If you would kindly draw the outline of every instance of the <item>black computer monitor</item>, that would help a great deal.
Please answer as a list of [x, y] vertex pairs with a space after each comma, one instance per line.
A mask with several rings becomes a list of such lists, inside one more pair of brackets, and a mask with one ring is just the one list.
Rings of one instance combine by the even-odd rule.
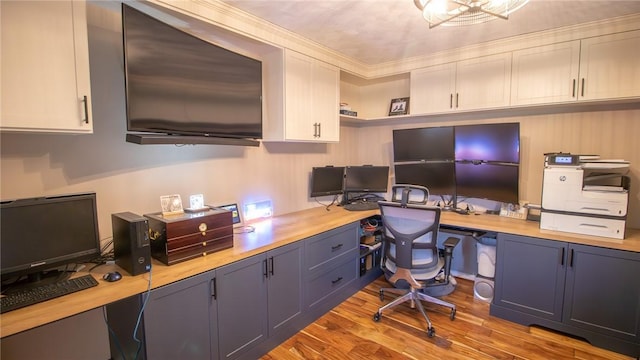
[[343, 186], [345, 167], [325, 166], [327, 167], [313, 167], [312, 169], [310, 183], [310, 197], [316, 197], [342, 194], [343, 190]]
[[410, 129], [399, 129], [393, 130], [393, 140], [394, 162], [427, 161], [431, 161], [454, 160], [454, 127], [448, 126], [446, 127], [416, 128]]
[[388, 186], [389, 166], [377, 166], [366, 165], [362, 166], [347, 166], [345, 169], [345, 173], [344, 192], [358, 192], [383, 193], [387, 192]]
[[519, 123], [499, 123], [497, 124], [484, 124], [457, 126], [455, 128], [455, 160], [469, 160], [485, 162], [490, 162], [519, 163]]
[[80, 194], [22, 199], [2, 202], [0, 206], [0, 252], [1, 256], [0, 271], [4, 286], [5, 279], [13, 282], [25, 276], [28, 282], [40, 281], [46, 273], [55, 274], [52, 270], [63, 265], [86, 262], [100, 255], [100, 243], [98, 230], [96, 193]]
[[519, 166], [515, 165], [490, 164], [486, 163], [476, 164], [469, 162], [467, 163], [457, 162], [455, 166], [456, 170], [456, 190], [459, 202], [465, 198], [479, 198], [508, 203], [517, 204], [518, 200]]
[[425, 163], [403, 164], [396, 164], [394, 167], [396, 184], [407, 184], [418, 185], [426, 187], [431, 195], [442, 195], [455, 196], [456, 191], [455, 176], [455, 163], [451, 161], [449, 162]]

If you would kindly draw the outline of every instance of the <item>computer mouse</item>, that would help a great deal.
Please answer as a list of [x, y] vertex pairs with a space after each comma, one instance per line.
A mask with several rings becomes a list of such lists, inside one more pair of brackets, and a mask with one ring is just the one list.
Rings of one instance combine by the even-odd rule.
[[123, 277], [122, 276], [119, 272], [115, 271], [116, 272], [112, 272], [104, 274], [103, 279], [109, 282], [114, 282], [119, 280]]

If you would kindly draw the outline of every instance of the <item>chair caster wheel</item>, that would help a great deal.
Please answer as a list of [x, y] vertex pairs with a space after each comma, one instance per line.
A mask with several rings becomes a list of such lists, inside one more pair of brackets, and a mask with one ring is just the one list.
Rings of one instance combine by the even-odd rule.
[[452, 320], [452, 322], [455, 318], [456, 313], [456, 309], [452, 309], [450, 315], [450, 320]]
[[379, 295], [380, 301], [384, 301], [384, 291], [381, 289], [380, 288]]
[[427, 330], [427, 334], [429, 338], [433, 338], [435, 335], [435, 328], [432, 327]]
[[377, 313], [374, 313], [373, 318], [374, 322], [379, 322], [381, 317], [381, 314], [379, 312], [375, 312]]

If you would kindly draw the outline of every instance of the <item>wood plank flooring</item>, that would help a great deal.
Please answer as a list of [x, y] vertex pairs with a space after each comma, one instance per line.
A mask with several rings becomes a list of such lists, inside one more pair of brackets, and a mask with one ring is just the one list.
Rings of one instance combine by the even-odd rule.
[[[585, 341], [537, 327], [527, 327], [497, 318], [489, 315], [489, 304], [473, 298], [473, 281], [458, 278], [458, 289], [443, 299], [457, 304], [456, 320], [450, 321], [448, 310], [432, 304], [427, 304], [426, 309], [436, 330], [436, 337], [427, 338], [425, 321], [416, 309], [412, 309], [406, 304], [384, 314], [379, 322], [373, 322], [372, 316], [381, 304], [378, 291], [380, 287], [387, 287], [388, 283], [381, 277], [317, 320], [264, 356], [261, 360], [336, 359], [417, 359], [421, 360], [436, 359], [552, 359], [619, 360], [632, 358], [593, 346]], [[396, 295], [390, 294], [385, 297], [385, 304]]]

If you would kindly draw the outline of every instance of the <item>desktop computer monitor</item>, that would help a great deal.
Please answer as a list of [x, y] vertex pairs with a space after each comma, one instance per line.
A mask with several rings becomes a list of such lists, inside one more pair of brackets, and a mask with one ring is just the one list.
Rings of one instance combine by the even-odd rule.
[[324, 166], [326, 167], [313, 167], [312, 169], [310, 183], [310, 197], [316, 197], [342, 194], [343, 190], [343, 186], [345, 169], [344, 167]]
[[377, 193], [386, 193], [388, 189], [389, 166], [379, 166], [365, 165], [363, 166], [347, 166], [345, 169], [344, 192]]
[[455, 196], [456, 191], [455, 182], [455, 163], [451, 161], [449, 162], [423, 163], [405, 164], [397, 164], [394, 166], [395, 174], [395, 184], [408, 184], [424, 186], [429, 190], [430, 195]]
[[518, 195], [519, 169], [519, 165], [506, 165], [482, 163], [483, 164], [465, 163], [456, 163], [456, 189], [459, 202], [466, 198], [474, 198], [485, 199], [502, 202], [516, 204], [518, 203]]
[[33, 198], [5, 201], [0, 204], [0, 268], [2, 280], [11, 280], [12, 286], [26, 276], [25, 282], [36, 282], [51, 274], [59, 276], [52, 270], [64, 265], [82, 263], [100, 256], [100, 244], [98, 232], [96, 193], [80, 194]]
[[454, 127], [448, 126], [446, 127], [414, 128], [410, 129], [399, 129], [393, 130], [393, 140], [394, 162], [429, 161], [435, 161], [454, 160]]
[[519, 163], [519, 123], [500, 123], [496, 124], [484, 124], [457, 126], [455, 128], [455, 159], [458, 161], [477, 161], [488, 162]]

